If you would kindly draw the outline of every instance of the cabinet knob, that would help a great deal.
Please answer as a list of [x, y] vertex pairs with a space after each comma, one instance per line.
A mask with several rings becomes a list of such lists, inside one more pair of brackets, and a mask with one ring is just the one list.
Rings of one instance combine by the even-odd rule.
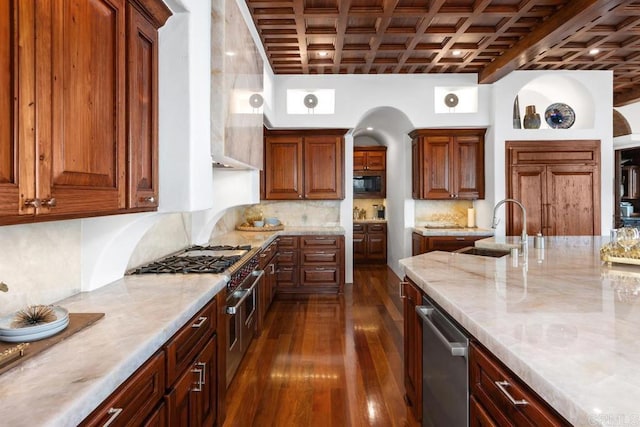
[[25, 199], [24, 204], [25, 207], [32, 207], [37, 209], [38, 208], [41, 206], [41, 203], [40, 199]]
[[301, 199], [303, 197], [302, 194], [299, 194], [298, 197], [299, 198]]
[[155, 203], [156, 200], [154, 196], [149, 196], [140, 198], [141, 203], [142, 202], [149, 203]]
[[43, 206], [49, 207], [53, 207], [57, 206], [57, 200], [54, 198], [47, 198], [49, 199], [45, 199], [41, 200], [42, 207]]

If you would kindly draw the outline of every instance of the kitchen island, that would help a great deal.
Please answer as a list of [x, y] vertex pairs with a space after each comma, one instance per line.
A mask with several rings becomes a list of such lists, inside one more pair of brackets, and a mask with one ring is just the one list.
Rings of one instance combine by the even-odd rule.
[[[598, 425], [607, 426], [640, 425], [640, 413], [636, 400], [640, 393], [640, 342], [637, 335], [640, 322], [640, 266], [609, 265], [600, 262], [599, 249], [610, 239], [598, 237], [546, 237], [545, 249], [535, 249], [530, 238], [528, 253], [517, 257], [492, 258], [455, 253], [433, 252], [401, 260], [407, 276], [481, 344], [491, 352], [568, 421], [577, 426]], [[519, 238], [495, 237], [476, 242], [476, 246], [491, 247], [508, 247], [516, 244]]]
[[[146, 274], [142, 275], [129, 275], [94, 291], [78, 294], [55, 303], [74, 313], [105, 313], [104, 318], [0, 375], [0, 424], [8, 426], [76, 426], [166, 343], [186, 323], [226, 287], [228, 277], [223, 274]], [[276, 232], [231, 232], [212, 238], [210, 244], [250, 245], [264, 248], [281, 234], [304, 236], [306, 235], [344, 234], [342, 227], [294, 227]]]

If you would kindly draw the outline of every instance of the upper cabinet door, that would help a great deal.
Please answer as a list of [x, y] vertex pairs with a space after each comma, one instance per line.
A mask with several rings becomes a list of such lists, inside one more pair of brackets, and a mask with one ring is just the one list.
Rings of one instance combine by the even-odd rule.
[[366, 169], [372, 171], [382, 171], [386, 170], [386, 150], [382, 151], [366, 151], [367, 158], [366, 165], [367, 165]]
[[128, 61], [127, 66], [128, 115], [127, 120], [128, 165], [129, 177], [128, 202], [127, 207], [132, 208], [154, 208], [158, 206], [158, 110], [157, 90], [158, 80], [157, 64], [158, 60], [158, 38], [156, 29], [135, 7], [127, 5], [127, 23], [128, 27], [127, 52]]
[[37, 27], [37, 57], [40, 62], [36, 104], [40, 117], [51, 118], [50, 122], [40, 123], [38, 139], [38, 176], [37, 197], [43, 201], [42, 214], [51, 206], [50, 212], [57, 214], [111, 211], [125, 207], [125, 14], [125, 0], [47, 0], [39, 3], [42, 17], [36, 21], [43, 24]]
[[424, 198], [431, 199], [448, 199], [454, 197], [455, 191], [453, 185], [452, 175], [453, 157], [454, 152], [453, 147], [453, 139], [448, 136], [430, 136], [425, 138], [423, 160], [424, 164], [423, 171], [424, 175], [422, 180], [424, 184]]
[[463, 199], [484, 199], [484, 149], [483, 138], [479, 135], [461, 135], [456, 138], [455, 151], [454, 158], [456, 163], [453, 169], [456, 192], [456, 198]]
[[364, 151], [354, 151], [353, 156], [353, 170], [357, 171], [361, 171], [366, 170], [366, 154], [368, 154]]
[[327, 136], [311, 136], [305, 137], [304, 155], [305, 157], [305, 198], [310, 199], [344, 199], [344, 183], [343, 140], [341, 136], [325, 135]]
[[264, 173], [265, 181], [265, 195], [267, 200], [273, 200], [302, 199], [304, 194], [303, 173], [303, 151], [302, 138], [297, 136], [270, 136], [265, 139], [265, 169]]

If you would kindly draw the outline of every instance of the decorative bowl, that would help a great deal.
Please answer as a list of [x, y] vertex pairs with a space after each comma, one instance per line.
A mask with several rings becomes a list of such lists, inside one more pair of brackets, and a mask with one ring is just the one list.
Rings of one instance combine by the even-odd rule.
[[253, 221], [253, 226], [256, 227], [263, 227], [264, 225], [264, 221], [260, 220], [255, 220], [257, 221]]
[[568, 129], [575, 123], [575, 112], [569, 105], [562, 103], [555, 103], [550, 105], [549, 105], [545, 111], [545, 120], [550, 127], [554, 129]]
[[279, 223], [281, 222], [277, 219], [279, 218], [271, 217], [267, 217], [269, 218], [265, 218], [265, 224], [273, 226], [281, 224]]

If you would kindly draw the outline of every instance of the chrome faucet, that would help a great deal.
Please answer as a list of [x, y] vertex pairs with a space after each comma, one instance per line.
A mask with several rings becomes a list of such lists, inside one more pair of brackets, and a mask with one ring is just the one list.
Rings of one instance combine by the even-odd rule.
[[495, 205], [493, 212], [493, 216], [492, 223], [491, 227], [494, 229], [498, 226], [499, 220], [496, 215], [498, 208], [503, 204], [507, 202], [511, 202], [517, 205], [521, 208], [522, 212], [523, 220], [523, 225], [521, 237], [521, 245], [522, 249], [526, 248], [528, 244], [527, 235], [526, 228], [527, 230], [526, 210], [524, 206], [519, 200], [507, 198], [500, 201]]

